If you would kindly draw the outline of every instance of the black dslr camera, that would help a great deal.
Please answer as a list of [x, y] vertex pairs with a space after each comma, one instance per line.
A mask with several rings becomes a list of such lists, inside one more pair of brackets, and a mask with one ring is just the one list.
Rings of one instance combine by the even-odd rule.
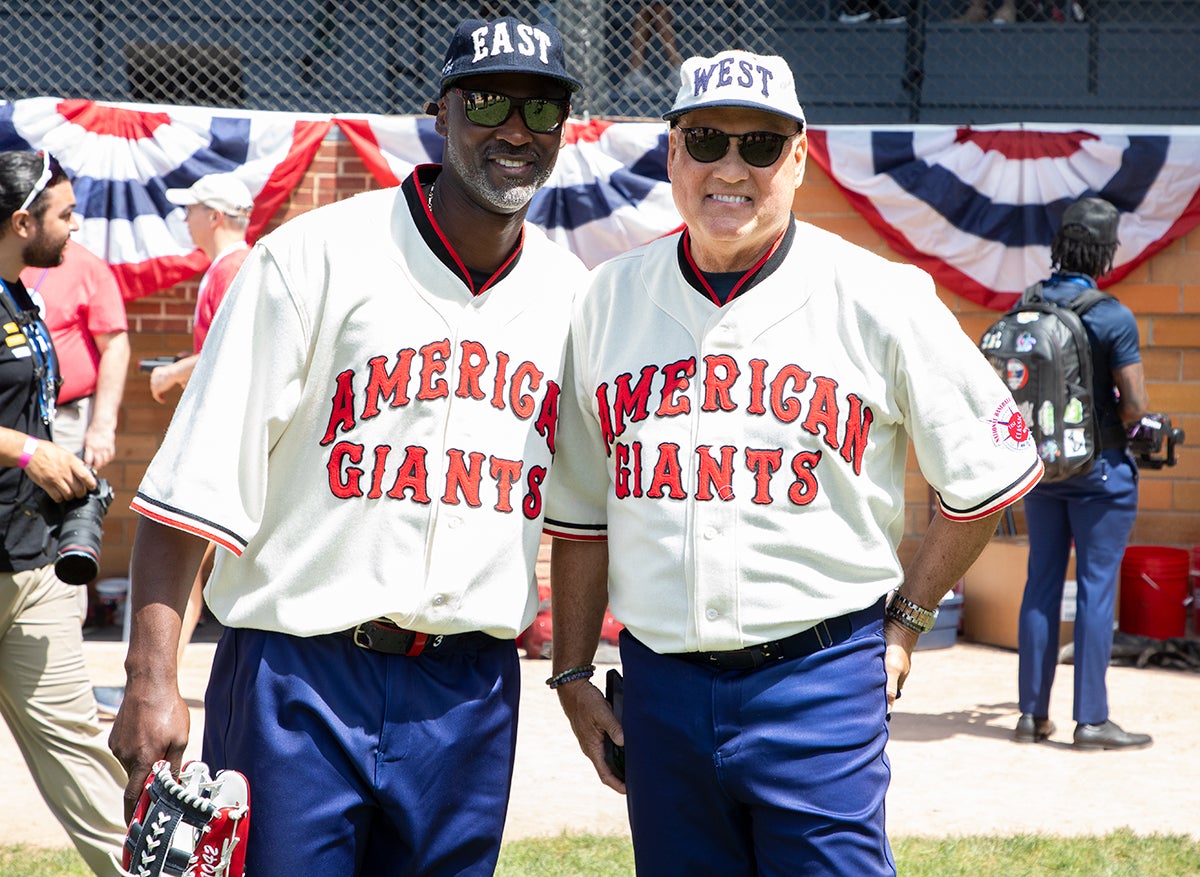
[[107, 479], [97, 478], [97, 487], [81, 498], [72, 499], [60, 504], [44, 496], [39, 511], [59, 538], [54, 571], [58, 578], [67, 584], [80, 585], [88, 583], [98, 575], [103, 519], [113, 499], [113, 491]]
[[1141, 420], [1127, 430], [1129, 449], [1138, 458], [1139, 468], [1160, 469], [1166, 466], [1175, 466], [1177, 461], [1175, 451], [1176, 445], [1184, 444], [1185, 434], [1181, 428], [1173, 427], [1170, 418], [1163, 414], [1151, 413], [1143, 416]]

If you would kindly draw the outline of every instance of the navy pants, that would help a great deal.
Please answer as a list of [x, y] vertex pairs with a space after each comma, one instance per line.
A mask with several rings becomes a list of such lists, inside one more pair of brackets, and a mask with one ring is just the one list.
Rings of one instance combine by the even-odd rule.
[[897, 874], [885, 830], [884, 803], [891, 772], [886, 753], [886, 680], [881, 608], [877, 620], [859, 629], [845, 641], [805, 657], [772, 663], [751, 671], [719, 671], [653, 652], [624, 631], [620, 639], [625, 687], [623, 724], [626, 744], [627, 796], [637, 873], [657, 877], [795, 877], [868, 877]]
[[217, 648], [207, 693], [203, 758], [213, 771], [229, 767], [243, 772], [249, 780], [251, 804], [246, 873], [261, 877], [332, 875], [375, 877], [441, 877], [494, 874], [506, 814], [515, 750], [520, 671], [515, 644], [501, 640], [478, 650], [427, 654], [412, 658], [364, 651], [340, 635], [303, 638], [251, 630], [226, 629]]
[[1026, 584], [1019, 616], [1019, 705], [1021, 712], [1046, 718], [1058, 658], [1061, 603], [1072, 540], [1075, 546], [1077, 595], [1074, 634], [1074, 686], [1073, 717], [1077, 723], [1098, 724], [1108, 720], [1106, 675], [1111, 655], [1115, 605], [1120, 565], [1136, 517], [1138, 498], [1136, 465], [1123, 450], [1102, 451], [1089, 474], [1056, 483], [1037, 486], [1024, 499], [1030, 546]]

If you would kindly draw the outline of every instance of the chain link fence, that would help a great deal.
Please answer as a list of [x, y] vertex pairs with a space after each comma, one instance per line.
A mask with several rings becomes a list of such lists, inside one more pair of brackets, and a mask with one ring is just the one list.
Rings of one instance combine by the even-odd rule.
[[671, 101], [681, 58], [732, 47], [785, 56], [792, 66], [812, 123], [967, 123], [1034, 121], [1194, 124], [1200, 117], [1200, 67], [1194, 56], [1200, 41], [1200, 0], [825, 0], [646, 2], [639, 0], [522, 0], [504, 3], [438, 0], [0, 0], [0, 28], [8, 43], [0, 61], [0, 99], [44, 96], [329, 113], [414, 114], [434, 95], [437, 73], [451, 31], [462, 18], [514, 14], [527, 20], [552, 20], [564, 34], [570, 62], [587, 85], [575, 102], [575, 113], [611, 118], [657, 118]]

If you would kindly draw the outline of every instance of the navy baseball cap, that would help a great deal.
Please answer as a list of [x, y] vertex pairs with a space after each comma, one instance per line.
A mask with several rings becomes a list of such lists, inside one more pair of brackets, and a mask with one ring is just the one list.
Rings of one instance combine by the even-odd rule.
[[566, 72], [563, 42], [560, 32], [550, 23], [527, 24], [514, 17], [507, 16], [490, 21], [469, 18], [459, 25], [450, 41], [441, 71], [440, 88], [443, 93], [456, 80], [469, 76], [492, 73], [525, 73], [544, 76], [560, 81], [573, 93], [581, 89], [582, 83]]

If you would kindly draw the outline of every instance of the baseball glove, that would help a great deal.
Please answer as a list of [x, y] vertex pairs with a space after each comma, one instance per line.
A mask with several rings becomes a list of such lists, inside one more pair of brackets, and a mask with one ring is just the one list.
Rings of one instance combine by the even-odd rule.
[[160, 760], [153, 767], [147, 778], [128, 830], [123, 852], [122, 864], [124, 872], [132, 877], [243, 877], [246, 839], [249, 821], [249, 788], [245, 776], [234, 770], [221, 771], [212, 779], [204, 762], [192, 761], [184, 766], [177, 782], [172, 775], [169, 761]]

